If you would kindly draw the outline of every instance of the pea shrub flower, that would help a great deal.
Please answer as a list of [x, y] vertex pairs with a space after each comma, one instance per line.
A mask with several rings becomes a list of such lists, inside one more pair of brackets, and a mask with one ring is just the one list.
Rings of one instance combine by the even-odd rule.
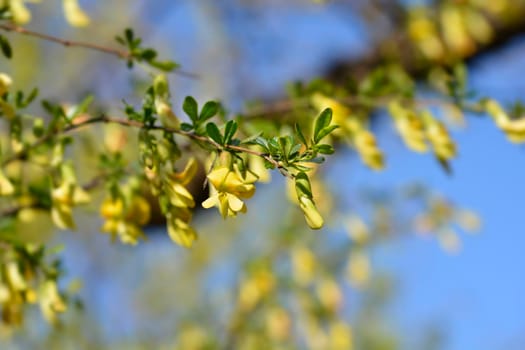
[[254, 183], [258, 178], [248, 171], [244, 177], [236, 166], [233, 170], [224, 166], [220, 166], [212, 171], [207, 177], [210, 183], [210, 197], [201, 204], [205, 208], [210, 208], [214, 206], [218, 206], [220, 214], [225, 218], [228, 216], [236, 216], [238, 212], [246, 212], [246, 206], [242, 200], [252, 197], [255, 191], [255, 187]]

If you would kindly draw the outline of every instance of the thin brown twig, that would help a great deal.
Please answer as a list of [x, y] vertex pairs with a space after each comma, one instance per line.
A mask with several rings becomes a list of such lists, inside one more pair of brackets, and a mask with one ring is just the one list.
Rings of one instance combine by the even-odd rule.
[[283, 166], [280, 162], [271, 157], [270, 155], [247, 148], [233, 145], [221, 145], [207, 137], [190, 132], [177, 129], [166, 128], [166, 127], [157, 125], [151, 126], [145, 126], [142, 122], [118, 118], [116, 118], [105, 116], [91, 118], [95, 122], [101, 122], [117, 124], [124, 126], [143, 128], [154, 130], [160, 130], [170, 132], [187, 137], [194, 140], [209, 144], [218, 150], [229, 150], [246, 153], [260, 157], [268, 161], [276, 168], [280, 171], [282, 170]]
[[[115, 56], [120, 59], [129, 60], [133, 58], [133, 53], [127, 50], [122, 50], [88, 42], [68, 40], [43, 33], [35, 31], [33, 31], [17, 25], [9, 23], [0, 23], [0, 29], [9, 32], [13, 32], [32, 37], [56, 43], [68, 47], [77, 47], [84, 48], [104, 53]], [[177, 69], [174, 73], [183, 76], [195, 79], [199, 77], [197, 74]]]
[[160, 130], [169, 132], [184, 136], [194, 140], [208, 144], [215, 148], [219, 151], [228, 149], [233, 151], [251, 154], [263, 158], [269, 162], [281, 172], [283, 166], [280, 162], [271, 157], [270, 155], [247, 148], [233, 145], [221, 145], [207, 137], [183, 130], [167, 128], [159, 125], [147, 126], [142, 122], [120, 118], [101, 115], [102, 116], [93, 117], [74, 124], [69, 125], [64, 128], [53, 133], [49, 133], [39, 139], [19, 152], [14, 154], [7, 158], [2, 163], [3, 167], [14, 161], [26, 159], [30, 151], [44, 144], [53, 138], [76, 130], [89, 124], [102, 123], [108, 123], [117, 124], [128, 127], [145, 128], [152, 130]]

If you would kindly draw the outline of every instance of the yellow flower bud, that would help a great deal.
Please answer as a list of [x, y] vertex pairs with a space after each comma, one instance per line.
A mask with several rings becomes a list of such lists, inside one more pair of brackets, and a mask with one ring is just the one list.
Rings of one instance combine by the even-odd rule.
[[103, 202], [100, 209], [100, 213], [103, 218], [110, 219], [119, 217], [123, 216], [124, 210], [124, 204], [122, 199], [120, 198], [112, 199], [114, 198], [108, 198], [103, 201]]
[[295, 180], [295, 187], [299, 205], [304, 214], [306, 221], [310, 228], [315, 229], [319, 229], [323, 226], [324, 222], [322, 217], [317, 209], [313, 200], [310, 181], [308, 177], [305, 172], [301, 172], [296, 175]]
[[304, 214], [306, 221], [310, 228], [315, 229], [320, 229], [324, 225], [324, 221], [322, 217], [316, 207], [312, 199], [304, 196], [299, 198], [299, 204]]
[[12, 83], [12, 79], [6, 74], [4, 73], [0, 73], [0, 96], [4, 95], [9, 89]]

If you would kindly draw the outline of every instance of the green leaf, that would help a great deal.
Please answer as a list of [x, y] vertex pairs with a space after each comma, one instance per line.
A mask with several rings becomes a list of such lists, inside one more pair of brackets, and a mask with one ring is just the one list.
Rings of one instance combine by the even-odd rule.
[[326, 144], [320, 144], [315, 147], [315, 150], [320, 153], [329, 155], [334, 153], [334, 149], [333, 146]]
[[184, 101], [183, 105], [183, 109], [184, 111], [190, 118], [194, 123], [195, 124], [198, 120], [198, 106], [197, 102], [193, 97], [189, 96], [187, 96]]
[[326, 109], [322, 111], [320, 115], [316, 118], [314, 125], [314, 132], [313, 136], [314, 140], [314, 143], [318, 143], [320, 139], [319, 137], [319, 133], [324, 129], [329, 126], [330, 123], [332, 119], [332, 111], [330, 108], [326, 108]]
[[1, 35], [0, 36], [0, 48], [4, 56], [9, 59], [12, 58], [12, 49], [10, 44], [7, 38]]
[[244, 139], [239, 143], [243, 144], [258, 144], [257, 141], [257, 140], [263, 133], [264, 132], [260, 132], [256, 134], [248, 137]]
[[209, 137], [217, 143], [221, 145], [223, 144], [223, 139], [219, 130], [216, 124], [212, 122], [211, 122], [206, 125], [206, 130]]
[[284, 137], [279, 137], [279, 142], [281, 153], [287, 158], [289, 154], [292, 147], [293, 142], [290, 136], [286, 136]]
[[271, 154], [281, 154], [280, 149], [281, 149], [280, 146], [279, 141], [277, 137], [274, 137], [268, 140], [268, 142], [269, 150]]
[[140, 54], [140, 56], [143, 60], [147, 61], [151, 61], [152, 60], [157, 56], [157, 52], [155, 50], [151, 49], [144, 49]]
[[165, 72], [170, 72], [174, 70], [180, 66], [179, 64], [173, 61], [162, 61], [152, 60], [148, 62], [152, 67], [156, 68]]
[[181, 126], [181, 130], [186, 131], [191, 131], [193, 129], [193, 125], [192, 125], [188, 123], [181, 123], [180, 128]]
[[314, 158], [313, 158], [309, 160], [308, 161], [308, 162], [312, 162], [318, 164], [324, 163], [325, 159], [324, 157], [316, 157]]
[[81, 114], [86, 112], [89, 106], [92, 102], [94, 98], [92, 95], [89, 95], [73, 110], [69, 116], [69, 119], [72, 120], [77, 116]]
[[238, 126], [237, 122], [234, 120], [229, 120], [225, 126], [224, 141], [225, 144], [229, 144], [232, 138], [237, 130]]
[[270, 148], [269, 147], [268, 141], [264, 138], [260, 136], [259, 136], [255, 138], [254, 143], [262, 147], [265, 152], [269, 152]]
[[131, 44], [134, 39], [134, 34], [132, 29], [130, 28], [126, 28], [124, 33], [125, 35], [126, 41]]
[[297, 122], [295, 125], [295, 132], [301, 143], [302, 143], [307, 146], [308, 144], [308, 143], [301, 129], [299, 124]]
[[33, 89], [30, 93], [26, 100], [24, 101], [22, 106], [23, 108], [26, 107], [33, 102], [36, 97], [38, 96], [39, 90], [38, 88], [33, 88]]
[[117, 42], [123, 45], [126, 45], [126, 43], [125, 39], [120, 36], [116, 36], [115, 39]]
[[317, 143], [320, 141], [325, 137], [331, 133], [331, 132], [340, 127], [337, 125], [331, 125], [329, 126], [324, 128], [317, 134], [317, 138], [315, 142]]
[[211, 118], [216, 115], [219, 110], [219, 105], [217, 102], [213, 101], [210, 101], [206, 102], [202, 109], [199, 118], [199, 122], [203, 122]]
[[300, 150], [303, 146], [300, 144], [295, 144], [290, 150], [288, 154], [288, 159], [293, 159], [299, 155], [299, 152]]

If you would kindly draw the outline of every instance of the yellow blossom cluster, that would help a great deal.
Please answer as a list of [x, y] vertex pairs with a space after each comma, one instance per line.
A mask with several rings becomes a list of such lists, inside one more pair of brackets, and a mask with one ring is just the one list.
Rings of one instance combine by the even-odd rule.
[[193, 243], [198, 237], [197, 233], [190, 225], [192, 214], [191, 210], [195, 205], [193, 197], [189, 191], [185, 187], [193, 178], [197, 170], [197, 163], [194, 158], [190, 158], [182, 172], [167, 174], [164, 179], [164, 189], [170, 204], [166, 214], [168, 234], [174, 242], [184, 247], [191, 247]]
[[2, 321], [9, 326], [17, 326], [21, 324], [23, 320], [23, 309], [26, 304], [33, 304], [38, 303], [45, 319], [52, 324], [58, 322], [58, 314], [66, 311], [67, 306], [63, 298], [60, 294], [55, 280], [47, 278], [40, 282], [35, 277], [35, 273], [29, 267], [17, 260], [13, 259], [8, 259], [2, 266], [0, 273], [0, 300]]
[[479, 44], [483, 45], [490, 41], [495, 33], [487, 14], [490, 9], [485, 3], [481, 6], [461, 3], [445, 2], [432, 12], [423, 7], [413, 7], [409, 12], [407, 24], [407, 32], [425, 58], [434, 61], [442, 61], [451, 56], [463, 58], [472, 54]]
[[457, 154], [457, 148], [443, 122], [433, 117], [429, 111], [424, 111], [418, 114], [411, 109], [404, 107], [397, 101], [392, 101], [389, 105], [389, 111], [394, 120], [395, 126], [402, 139], [407, 147], [417, 152], [426, 152], [428, 149], [428, 142], [432, 147], [432, 149], [437, 158], [441, 160], [448, 160], [454, 158]]
[[104, 232], [111, 234], [112, 238], [118, 237], [124, 243], [134, 245], [138, 243], [138, 239], [146, 237], [141, 227], [149, 221], [150, 217], [150, 206], [146, 199], [139, 195], [129, 195], [128, 198], [123, 197], [109, 197], [105, 199], [101, 206], [100, 213], [105, 220], [101, 230]]
[[53, 187], [51, 191], [52, 204], [51, 213], [52, 220], [57, 227], [61, 229], [75, 229], [75, 225], [72, 213], [73, 209], [76, 205], [89, 203], [91, 199], [89, 194], [80, 186], [77, 183], [73, 168], [70, 164], [63, 164], [60, 166], [61, 172], [61, 179], [57, 186]]

